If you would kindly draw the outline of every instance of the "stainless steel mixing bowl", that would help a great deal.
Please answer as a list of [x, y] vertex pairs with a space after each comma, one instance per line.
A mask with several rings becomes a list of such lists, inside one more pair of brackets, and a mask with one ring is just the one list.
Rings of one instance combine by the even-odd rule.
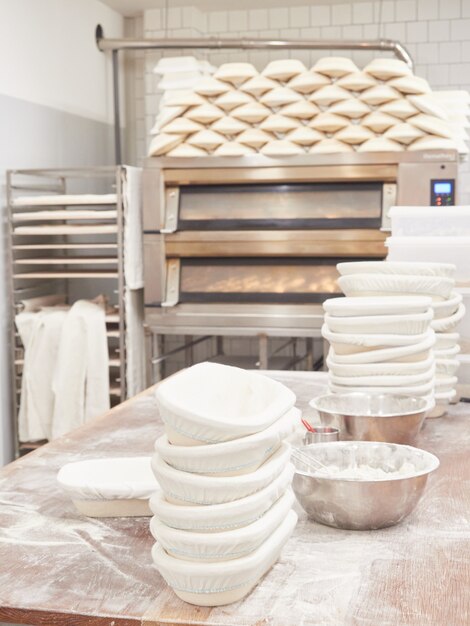
[[372, 395], [360, 393], [349, 393], [345, 394], [328, 394], [316, 397], [310, 402], [310, 406], [318, 411], [323, 426], [337, 427], [340, 431], [340, 440], [369, 441], [377, 441], [402, 444], [413, 444], [421, 428], [427, 412], [434, 407], [434, 401], [426, 398], [395, 395]]
[[396, 474], [388, 478], [361, 480], [339, 477], [334, 473], [328, 474], [310, 469], [293, 459], [297, 469], [293, 480], [293, 489], [301, 505], [311, 518], [317, 522], [337, 528], [357, 530], [367, 530], [383, 528], [397, 524], [412, 512], [422, 495], [430, 472], [438, 468], [439, 460], [432, 454], [423, 450], [409, 446], [376, 442], [332, 442], [323, 444], [314, 444], [301, 448], [301, 451], [328, 466], [344, 469], [351, 467], [351, 460], [360, 465], [388, 470], [398, 470], [406, 463], [411, 463], [414, 468], [412, 472], [404, 477]]

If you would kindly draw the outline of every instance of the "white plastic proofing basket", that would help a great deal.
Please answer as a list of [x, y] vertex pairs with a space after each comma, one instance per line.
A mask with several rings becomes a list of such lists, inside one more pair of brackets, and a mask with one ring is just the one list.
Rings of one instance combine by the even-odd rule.
[[209, 533], [229, 530], [242, 527], [252, 523], [264, 515], [269, 508], [284, 494], [291, 484], [294, 472], [294, 467], [290, 462], [277, 478], [264, 488], [244, 498], [226, 503], [208, 506], [202, 505], [179, 505], [168, 502], [161, 490], [155, 491], [150, 500], [150, 508], [154, 515], [167, 525], [177, 529]]
[[330, 372], [330, 381], [334, 384], [351, 387], [362, 386], [369, 386], [373, 387], [380, 386], [391, 386], [395, 387], [400, 386], [406, 386], [426, 384], [431, 382], [434, 378], [435, 372], [434, 365], [429, 370], [421, 374], [409, 375], [367, 376], [338, 376]]
[[294, 407], [265, 430], [237, 439], [216, 444], [210, 444], [199, 446], [179, 446], [171, 444], [165, 435], [155, 441], [155, 450], [166, 463], [176, 469], [187, 472], [217, 476], [232, 476], [244, 474], [254, 471], [266, 461], [279, 447], [284, 439], [293, 433], [300, 421], [301, 411]]
[[372, 376], [376, 377], [387, 376], [400, 376], [422, 374], [432, 370], [435, 360], [433, 353], [425, 361], [409, 362], [387, 362], [356, 364], [351, 364], [337, 363], [331, 352], [327, 359], [327, 366], [330, 372], [337, 376], [357, 377], [366, 376]]
[[415, 295], [420, 294], [429, 296], [435, 301], [441, 301], [448, 298], [455, 284], [454, 280], [446, 277], [399, 275], [365, 274], [355, 274], [348, 276], [342, 276], [337, 279], [337, 283], [346, 296], [374, 296]]
[[453, 291], [447, 300], [440, 302], [433, 302], [432, 306], [434, 313], [434, 320], [438, 320], [449, 317], [455, 313], [459, 307], [463, 299], [462, 294], [456, 291]]
[[439, 319], [433, 320], [431, 323], [431, 327], [437, 332], [449, 332], [453, 331], [464, 317], [465, 316], [466, 308], [462, 302], [458, 307], [456, 311], [450, 316]]
[[372, 315], [341, 317], [336, 317], [329, 314], [325, 315], [324, 320], [326, 325], [329, 330], [336, 333], [357, 334], [387, 334], [410, 335], [417, 335], [426, 332], [433, 317], [433, 312], [431, 307], [425, 313], [397, 315]]
[[296, 398], [292, 391], [282, 384], [261, 374], [246, 371], [239, 368], [205, 362], [193, 366], [174, 375], [160, 384], [155, 391], [155, 395], [161, 416], [170, 442], [177, 445], [199, 445], [231, 440], [258, 432], [267, 428], [294, 406]]
[[170, 502], [207, 505], [218, 504], [243, 498], [264, 488], [280, 474], [289, 462], [291, 450], [289, 443], [283, 442], [277, 451], [262, 465], [256, 471], [246, 474], [228, 477], [219, 477], [188, 473], [173, 468], [156, 454], [152, 458], [152, 468], [161, 488], [165, 494], [166, 499]]
[[456, 269], [455, 265], [448, 263], [436, 263], [401, 261], [364, 261], [360, 262], [346, 262], [337, 264], [337, 269], [341, 276], [359, 274], [380, 274], [434, 276], [439, 276], [453, 278], [455, 274]]
[[322, 335], [334, 348], [337, 353], [340, 350], [346, 350], [346, 346], [350, 346], [356, 348], [350, 352], [360, 352], [364, 349], [370, 348], [375, 349], [385, 348], [387, 346], [399, 346], [414, 345], [423, 341], [427, 338], [429, 330], [421, 334], [417, 335], [381, 334], [357, 334], [337, 332], [330, 331], [327, 324], [323, 324], [321, 331]]
[[451, 349], [458, 344], [460, 337], [459, 333], [442, 333], [436, 332], [435, 350], [438, 351]]
[[292, 533], [297, 523], [297, 514], [293, 511], [289, 511], [282, 523], [260, 547], [249, 555], [236, 559], [211, 563], [203, 563], [178, 559], [168, 554], [159, 544], [155, 544], [152, 550], [152, 556], [155, 566], [167, 583], [181, 599], [189, 603], [201, 606], [219, 606], [235, 602], [247, 595], [278, 559], [282, 549]]
[[[419, 385], [401, 386], [397, 389], [396, 386], [360, 386], [354, 387], [354, 392], [374, 395], [387, 394], [394, 394], [407, 395], [421, 397], [433, 396], [434, 390], [434, 378], [431, 382]], [[332, 393], [337, 393], [342, 394], [351, 392], [351, 387], [341, 385], [330, 382], [329, 387]]]
[[387, 361], [404, 362], [410, 362], [423, 361], [429, 358], [431, 349], [435, 342], [435, 333], [431, 328], [427, 334], [426, 339], [416, 344], [378, 349], [361, 352], [353, 354], [337, 354], [333, 348], [330, 348], [329, 355], [335, 362], [345, 364], [362, 364], [379, 363]]
[[289, 489], [264, 515], [251, 524], [237, 529], [213, 533], [201, 533], [171, 528], [163, 523], [155, 516], [150, 523], [150, 529], [153, 536], [168, 553], [176, 558], [194, 561], [209, 562], [234, 559], [242, 557], [257, 549], [278, 527], [289, 512], [295, 500], [293, 492]]
[[323, 308], [330, 316], [339, 317], [366, 316], [419, 314], [425, 313], [432, 304], [432, 298], [425, 296], [390, 296], [385, 301], [383, 297], [343, 297], [331, 298], [323, 302]]

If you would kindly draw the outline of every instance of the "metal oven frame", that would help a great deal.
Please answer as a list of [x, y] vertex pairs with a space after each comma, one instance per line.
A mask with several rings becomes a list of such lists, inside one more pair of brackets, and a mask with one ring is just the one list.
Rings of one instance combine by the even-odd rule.
[[[286, 258], [321, 256], [352, 258], [358, 257], [383, 258], [386, 253], [384, 245], [385, 233], [389, 227], [388, 210], [393, 205], [429, 205], [429, 179], [434, 178], [457, 178], [458, 155], [456, 151], [434, 151], [390, 153], [352, 153], [325, 155], [305, 155], [279, 159], [257, 155], [233, 158], [207, 157], [199, 159], [171, 158], [167, 157], [146, 159], [143, 177], [144, 265], [145, 273], [145, 321], [148, 340], [148, 359], [152, 365], [150, 381], [161, 376], [160, 367], [168, 356], [158, 338], [165, 335], [183, 335], [188, 341], [176, 351], [183, 351], [189, 364], [193, 344], [214, 337], [257, 337], [259, 346], [259, 366], [264, 369], [269, 365], [267, 337], [308, 338], [307, 364], [310, 368], [313, 363], [312, 338], [319, 338], [323, 318], [321, 304], [238, 304], [234, 303], [178, 304], [180, 264], [180, 257], [205, 258], [209, 247], [211, 257], [224, 256], [253, 257], [253, 242], [256, 242], [256, 256], [268, 258], [274, 256]], [[258, 184], [286, 183], [382, 182], [382, 228], [355, 228], [346, 223], [333, 230], [323, 226], [312, 230], [277, 228], [250, 231], [251, 241], [247, 241], [247, 230], [178, 230], [179, 187], [190, 185]]]

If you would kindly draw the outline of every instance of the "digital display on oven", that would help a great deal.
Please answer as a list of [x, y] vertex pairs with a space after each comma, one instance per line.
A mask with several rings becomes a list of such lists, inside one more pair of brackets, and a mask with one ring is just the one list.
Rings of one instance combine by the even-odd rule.
[[431, 206], [453, 206], [455, 203], [455, 180], [451, 179], [445, 180], [439, 180], [433, 179], [431, 182], [431, 200], [430, 202]]

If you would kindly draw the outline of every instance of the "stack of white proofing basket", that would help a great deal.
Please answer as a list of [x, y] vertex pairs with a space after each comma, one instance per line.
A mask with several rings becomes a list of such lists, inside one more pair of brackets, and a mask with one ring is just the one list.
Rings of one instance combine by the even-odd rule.
[[355, 391], [434, 397], [437, 407], [427, 415], [436, 417], [445, 413], [445, 407], [454, 397], [457, 380], [454, 374], [458, 365], [454, 358], [458, 350], [458, 334], [451, 332], [458, 321], [455, 311], [460, 307], [453, 291], [455, 284], [455, 265], [439, 263], [377, 262], [352, 262], [338, 264], [339, 277], [338, 284], [347, 297], [325, 301], [324, 306], [326, 313], [323, 335], [332, 345], [328, 359], [331, 390], [337, 393]]
[[167, 433], [156, 441], [152, 467], [161, 489], [151, 498], [150, 505], [154, 515], [151, 521], [151, 532], [157, 541], [152, 550], [154, 564], [168, 584], [181, 599], [196, 605], [217, 606], [237, 601], [249, 593], [277, 560], [297, 521], [297, 515], [291, 509], [295, 498], [290, 487], [294, 471], [290, 458], [290, 446], [285, 439], [294, 432], [300, 418], [300, 411], [294, 407], [295, 395], [283, 385], [263, 375], [213, 363], [202, 363], [182, 371], [160, 384], [156, 391], [156, 400]]

